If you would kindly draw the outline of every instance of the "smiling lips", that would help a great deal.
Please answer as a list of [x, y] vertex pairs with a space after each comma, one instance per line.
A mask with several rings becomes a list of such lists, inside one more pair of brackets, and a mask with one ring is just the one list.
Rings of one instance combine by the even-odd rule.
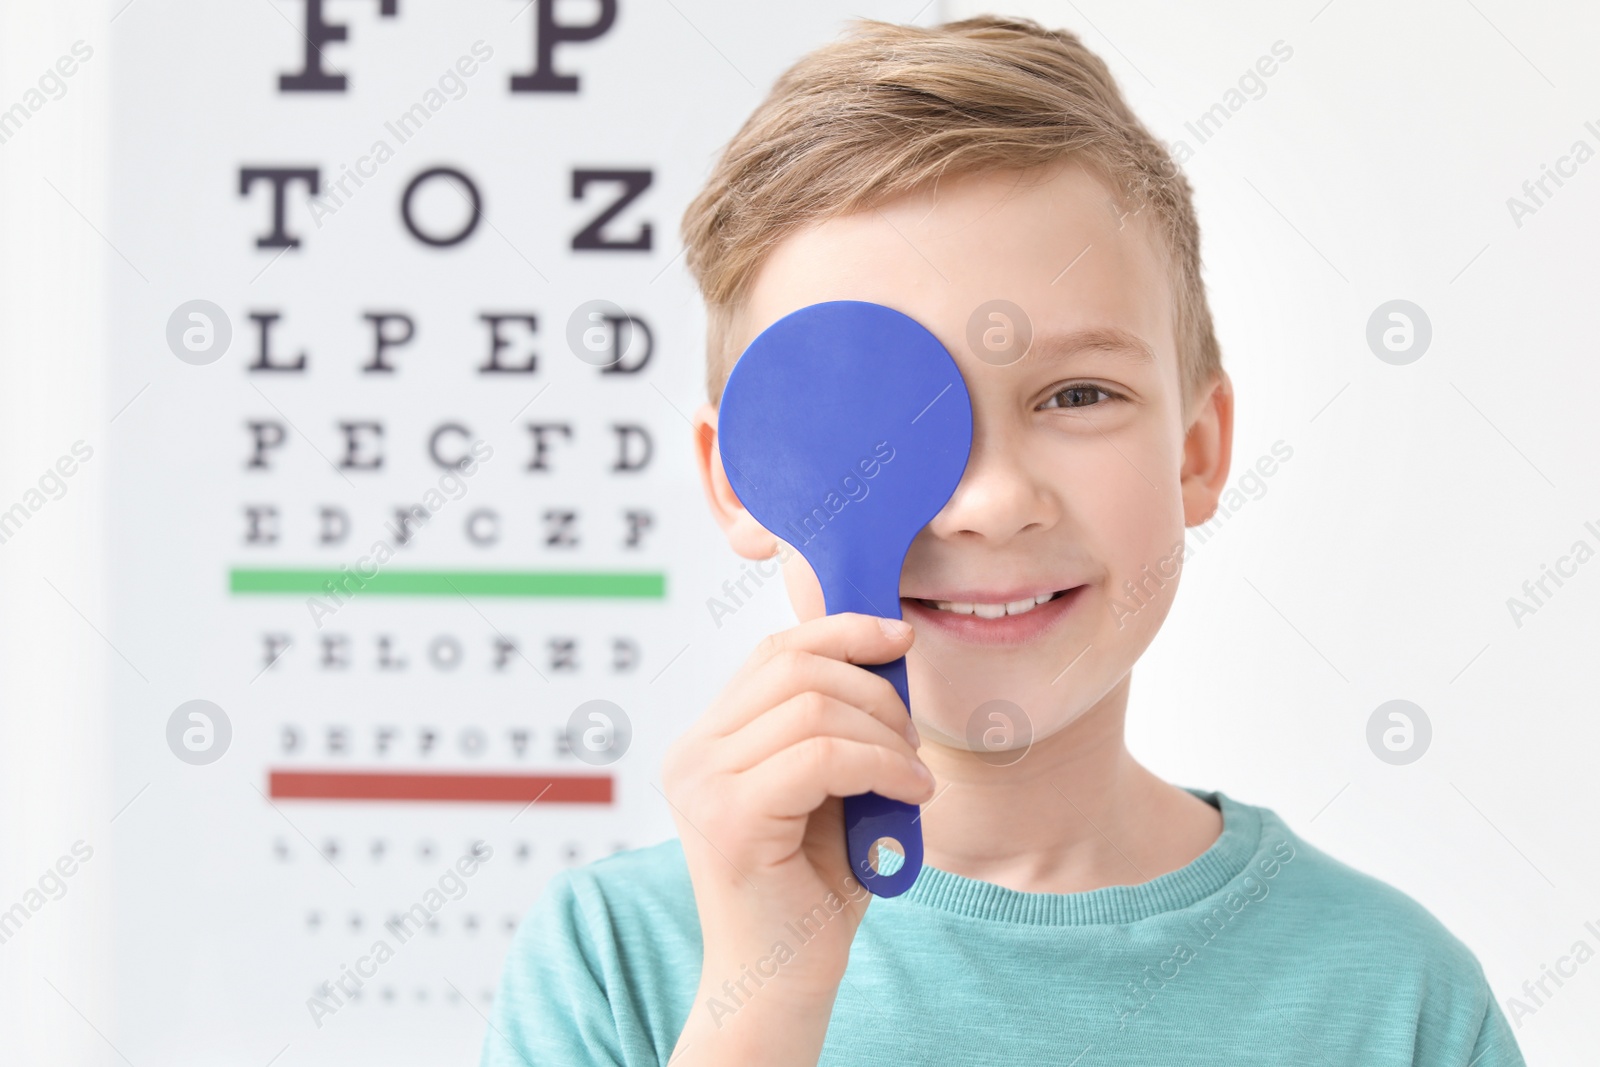
[[952, 595], [971, 599], [902, 598], [903, 611], [914, 623], [925, 623], [960, 640], [977, 644], [1008, 645], [1022, 644], [1037, 639], [1063, 618], [1086, 586], [1080, 585], [1066, 589], [1033, 593], [1018, 591], [990, 592], [962, 591]]

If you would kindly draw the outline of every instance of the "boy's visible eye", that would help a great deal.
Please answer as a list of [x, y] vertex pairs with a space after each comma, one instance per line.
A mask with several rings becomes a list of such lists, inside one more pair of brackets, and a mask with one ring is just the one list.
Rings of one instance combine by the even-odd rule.
[[1054, 392], [1041, 406], [1041, 408], [1057, 407], [1068, 410], [1084, 408], [1104, 403], [1098, 397], [1103, 397], [1109, 400], [1122, 400], [1127, 399], [1119, 394], [1093, 383], [1081, 382], [1067, 385]]

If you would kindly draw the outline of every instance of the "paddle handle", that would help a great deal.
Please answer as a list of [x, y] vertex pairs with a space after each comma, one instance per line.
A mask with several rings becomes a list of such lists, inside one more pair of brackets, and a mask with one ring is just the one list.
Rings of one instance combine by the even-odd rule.
[[[923, 862], [923, 843], [919, 820], [919, 806], [869, 792], [842, 798], [848, 856], [854, 875], [874, 894], [881, 897], [895, 897], [906, 891], [915, 881]], [[891, 873], [879, 873], [871, 862], [873, 844], [886, 836], [898, 842], [904, 855], [904, 863]], [[909, 701], [905, 657], [881, 664], [863, 664], [869, 671], [889, 680], [909, 710]]]

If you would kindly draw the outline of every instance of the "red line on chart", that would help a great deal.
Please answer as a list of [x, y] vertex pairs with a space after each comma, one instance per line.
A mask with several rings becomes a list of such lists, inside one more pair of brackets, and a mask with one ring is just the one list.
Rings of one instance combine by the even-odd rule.
[[501, 802], [580, 803], [610, 804], [613, 800], [613, 778], [609, 775], [446, 773], [406, 773], [363, 771], [309, 771], [269, 770], [269, 796], [274, 799]]

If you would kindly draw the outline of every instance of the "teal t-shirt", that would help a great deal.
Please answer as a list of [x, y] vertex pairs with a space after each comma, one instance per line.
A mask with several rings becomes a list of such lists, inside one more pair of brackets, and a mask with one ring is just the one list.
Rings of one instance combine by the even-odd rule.
[[[1526, 1067], [1513, 1036], [1473, 953], [1415, 900], [1305, 843], [1270, 810], [1191, 788], [1224, 816], [1221, 836], [1193, 862], [1142, 884], [1063, 894], [1022, 892], [926, 866], [906, 894], [871, 901], [855, 937], [819, 1061], [822, 1066], [900, 1064], [1219, 1065], [1270, 1064], [1276, 1067]], [[701, 932], [681, 843], [676, 838], [561, 872], [552, 879], [513, 937], [483, 1047], [482, 1067], [667, 1064], [691, 1009], [701, 973]], [[739, 993], [720, 998], [731, 1011]]]

